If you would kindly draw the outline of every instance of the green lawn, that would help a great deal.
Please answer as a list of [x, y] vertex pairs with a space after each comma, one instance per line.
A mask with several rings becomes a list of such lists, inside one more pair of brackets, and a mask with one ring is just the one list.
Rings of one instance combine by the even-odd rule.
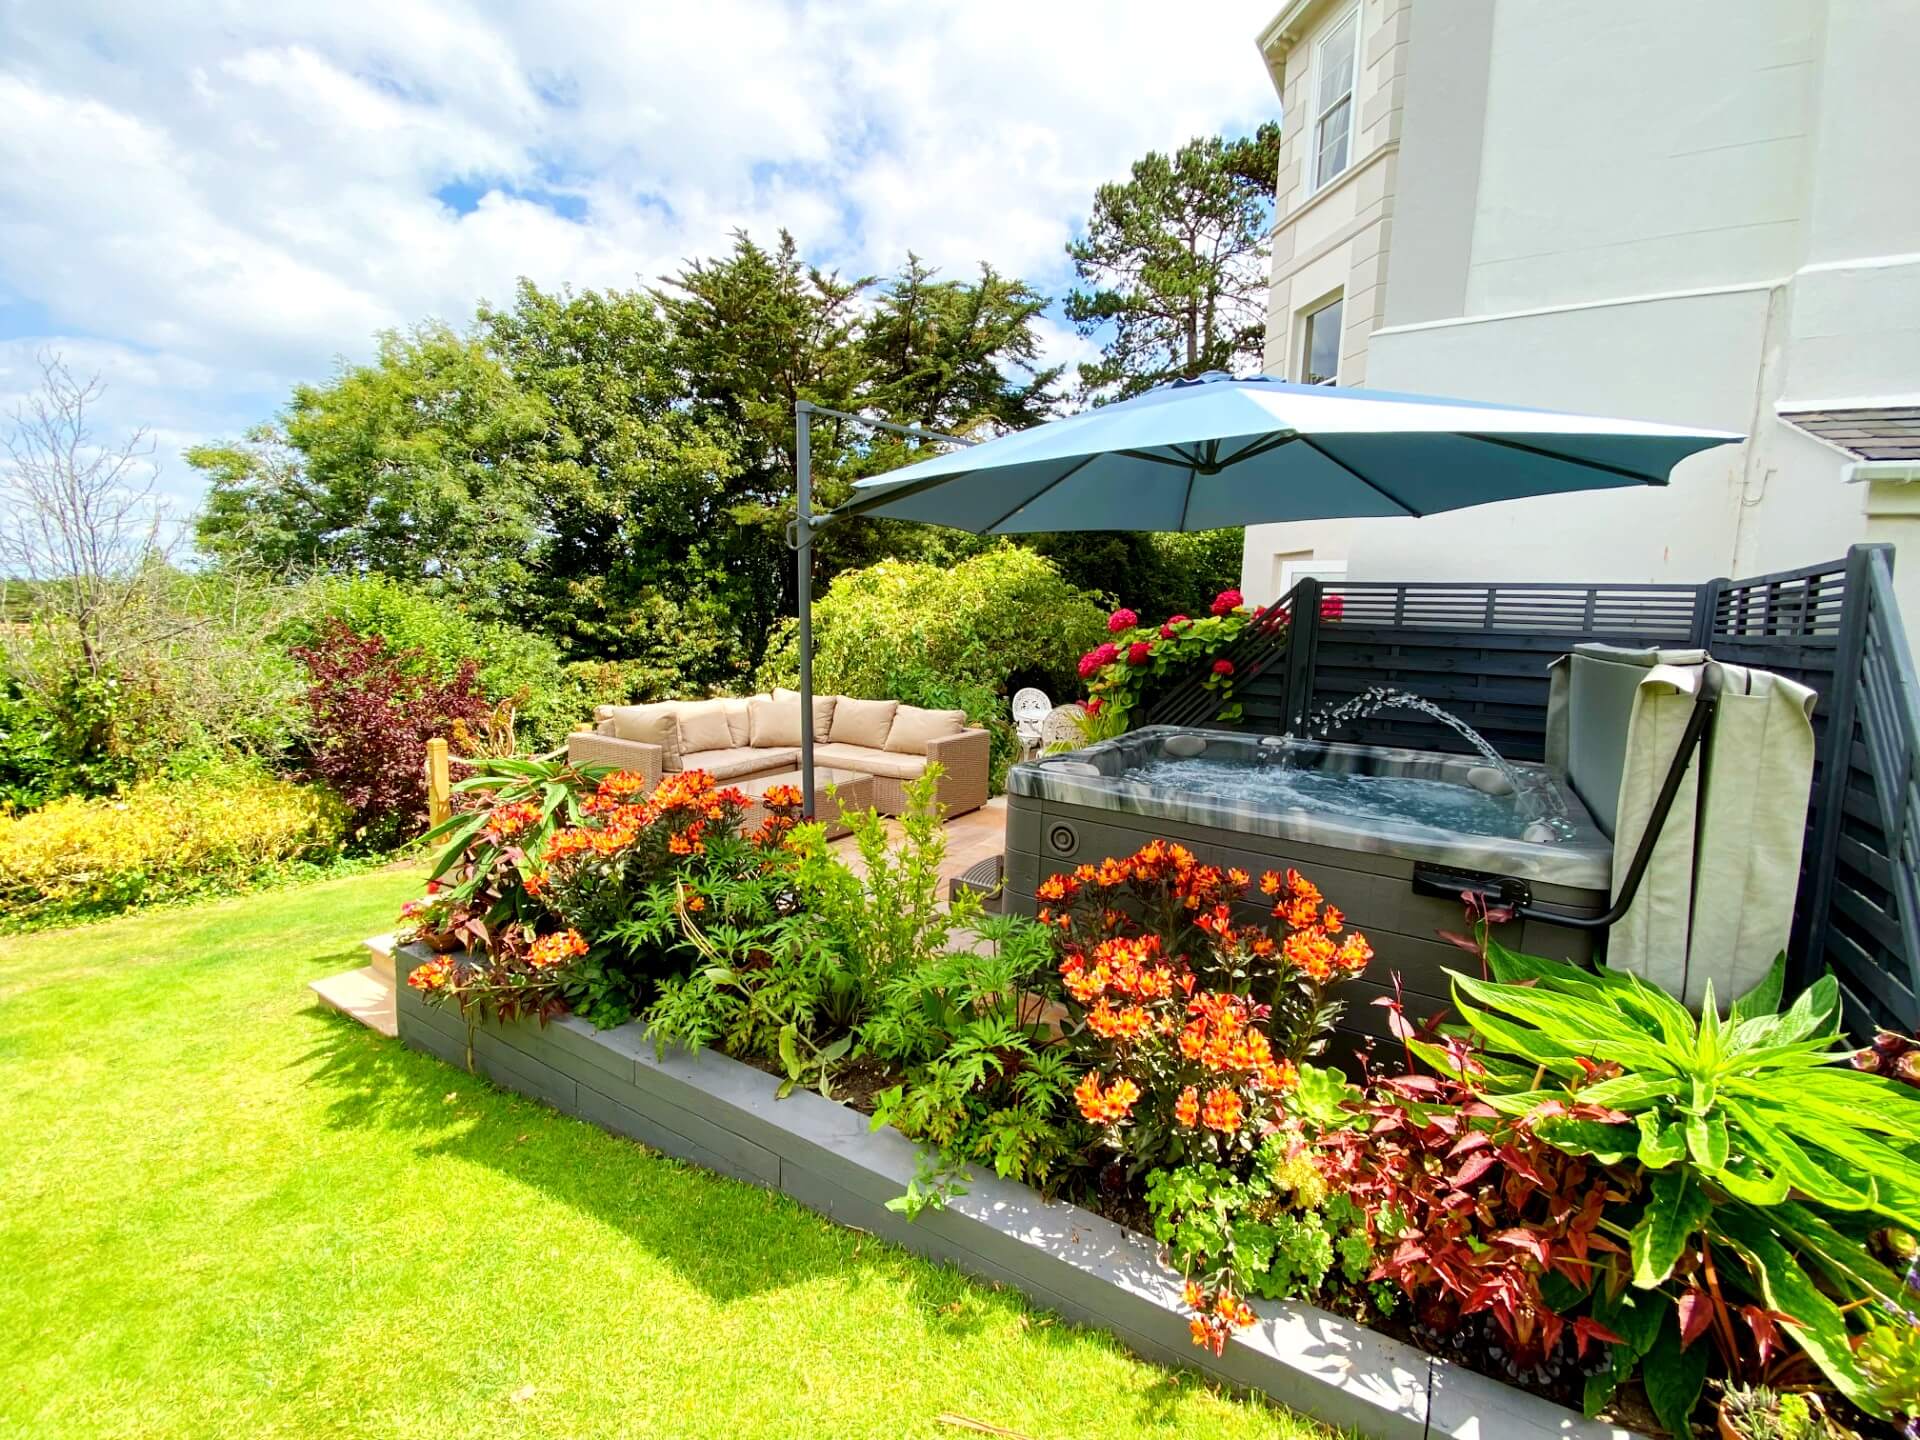
[[358, 963], [357, 939], [385, 928], [417, 877], [385, 872], [0, 942], [0, 1436], [485, 1436], [964, 1437], [936, 1417], [947, 1411], [1035, 1437], [1302, 1436], [1325, 1433], [1274, 1409], [1221, 1397], [1199, 1380], [1139, 1363], [1112, 1342], [822, 1219], [786, 1200], [664, 1159], [385, 1040], [312, 1004], [303, 982]]

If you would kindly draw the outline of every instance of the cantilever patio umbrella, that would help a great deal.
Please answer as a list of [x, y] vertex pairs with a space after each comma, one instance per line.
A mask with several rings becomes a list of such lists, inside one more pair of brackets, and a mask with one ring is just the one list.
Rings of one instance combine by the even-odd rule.
[[[799, 516], [792, 533], [799, 560], [802, 717], [812, 717], [810, 583], [811, 535], [837, 518], [866, 514], [996, 534], [1090, 530], [1194, 530], [1298, 519], [1417, 516], [1504, 500], [1589, 489], [1666, 484], [1672, 467], [1692, 453], [1745, 438], [1738, 434], [1365, 389], [1296, 385], [1264, 377], [1235, 378], [1217, 372], [944, 454], [857, 484], [849, 502], [820, 516], [810, 513], [809, 415], [838, 414], [803, 402], [798, 406]], [[812, 813], [812, 726], [802, 719], [802, 763], [807, 812]], [[915, 435], [928, 433], [843, 414], [843, 418]]]

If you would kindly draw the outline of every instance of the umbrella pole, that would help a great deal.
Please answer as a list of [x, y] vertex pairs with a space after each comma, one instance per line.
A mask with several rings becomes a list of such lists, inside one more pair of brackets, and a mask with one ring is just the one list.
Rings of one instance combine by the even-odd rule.
[[810, 820], [815, 814], [812, 652], [811, 575], [813, 520], [811, 510], [810, 404], [802, 399], [796, 406], [796, 446], [797, 510], [794, 546], [797, 566], [796, 587], [798, 622], [800, 721], [800, 766], [802, 774], [803, 817]]

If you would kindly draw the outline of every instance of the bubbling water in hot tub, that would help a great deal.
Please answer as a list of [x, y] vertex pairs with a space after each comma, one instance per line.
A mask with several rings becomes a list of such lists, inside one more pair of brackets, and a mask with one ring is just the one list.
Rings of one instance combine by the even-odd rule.
[[1161, 788], [1189, 791], [1271, 810], [1303, 809], [1362, 819], [1415, 825], [1441, 832], [1465, 833], [1515, 840], [1529, 838], [1528, 827], [1537, 823], [1522, 811], [1513, 795], [1493, 796], [1468, 785], [1425, 778], [1345, 772], [1298, 765], [1160, 755], [1128, 768], [1120, 777]]
[[[1160, 753], [1128, 767], [1123, 778], [1157, 787], [1190, 792], [1263, 808], [1298, 809], [1417, 827], [1441, 833], [1460, 833], [1549, 844], [1570, 838], [1574, 830], [1555, 787], [1524, 776], [1466, 722], [1421, 697], [1379, 686], [1336, 706], [1323, 707], [1305, 722], [1309, 743], [1290, 736], [1263, 741], [1253, 758], [1204, 757], [1172, 738]], [[1440, 722], [1462, 736], [1487, 763], [1465, 783], [1436, 778], [1333, 768], [1315, 762], [1325, 755], [1320, 742], [1336, 729], [1388, 709], [1409, 710]]]

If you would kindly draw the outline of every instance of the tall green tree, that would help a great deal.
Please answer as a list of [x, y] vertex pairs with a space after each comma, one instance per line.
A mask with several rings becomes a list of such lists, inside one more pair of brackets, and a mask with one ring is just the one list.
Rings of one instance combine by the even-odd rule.
[[755, 557], [728, 516], [729, 486], [736, 469], [736, 438], [710, 415], [684, 406], [668, 325], [645, 291], [544, 291], [523, 278], [511, 307], [480, 306], [475, 334], [524, 389], [543, 398], [547, 426], [519, 459], [537, 500], [539, 535], [530, 557], [526, 617], [577, 655], [638, 656], [658, 643], [662, 626], [712, 635], [731, 629], [727, 614], [757, 579]]
[[1248, 137], [1196, 137], [1170, 156], [1155, 150], [1133, 163], [1128, 180], [1099, 186], [1085, 231], [1066, 246], [1081, 283], [1065, 299], [1066, 314], [1083, 335], [1101, 337], [1103, 357], [1080, 368], [1083, 399], [1123, 399], [1171, 379], [1192, 377], [1207, 371], [1258, 368], [1264, 332], [1268, 245], [1280, 143], [1280, 126], [1269, 121]]
[[535, 493], [524, 452], [544, 434], [550, 421], [545, 397], [525, 391], [484, 345], [437, 322], [380, 336], [374, 363], [344, 368], [326, 385], [298, 385], [278, 425], [256, 429], [241, 444], [194, 447], [185, 459], [212, 477], [210, 496], [197, 530], [201, 546], [219, 556], [328, 570], [380, 572], [471, 598], [488, 615], [509, 615], [521, 608], [528, 577], [527, 557], [537, 536]]
[[[271, 569], [382, 573], [451, 593], [473, 613], [541, 630], [579, 657], [703, 655], [688, 684], [729, 682], [755, 666], [779, 617], [793, 613], [793, 566], [782, 535], [793, 501], [793, 407], [799, 399], [947, 431], [1031, 423], [1051, 407], [1057, 373], [1040, 365], [1034, 322], [1045, 298], [985, 266], [977, 279], [945, 281], [913, 257], [889, 279], [845, 278], [807, 263], [788, 234], [769, 250], [742, 233], [725, 255], [693, 261], [658, 289], [546, 292], [523, 280], [510, 306], [483, 305], [466, 335], [436, 324], [382, 337], [374, 360], [297, 390], [280, 416], [235, 442], [196, 448], [187, 458], [212, 480], [198, 535], [203, 551]], [[879, 522], [833, 527], [821, 549], [820, 577], [894, 553], [946, 561], [979, 548], [972, 536]], [[822, 504], [837, 502], [852, 479], [913, 459], [917, 450], [856, 426], [821, 423], [814, 444]]]

